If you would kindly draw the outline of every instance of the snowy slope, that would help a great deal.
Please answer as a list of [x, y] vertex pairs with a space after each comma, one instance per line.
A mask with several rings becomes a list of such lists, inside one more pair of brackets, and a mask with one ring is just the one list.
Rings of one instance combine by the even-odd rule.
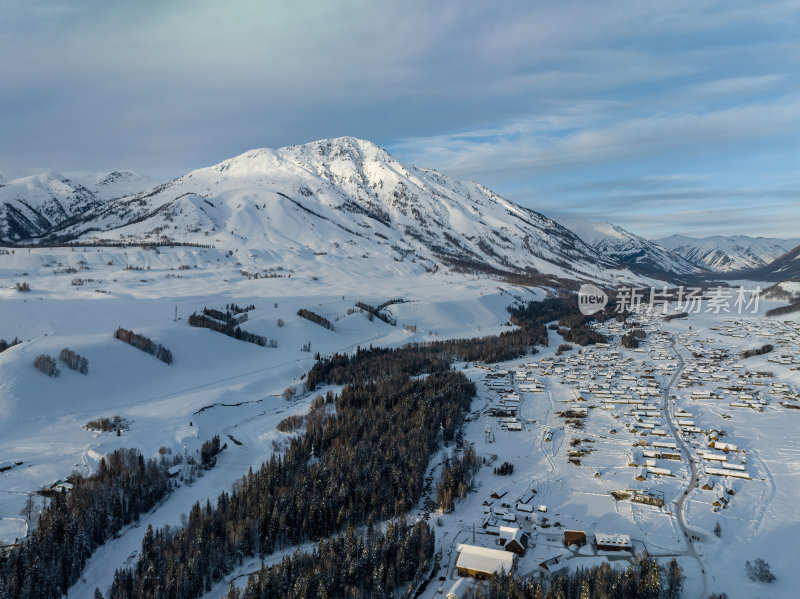
[[800, 300], [800, 279], [790, 279], [776, 284], [764, 290], [763, 297], [770, 299], [793, 301], [794, 300]]
[[[241, 447], [229, 442], [230, 453], [237, 452], [224, 482], [208, 490], [212, 497], [232, 484], [251, 465], [256, 468], [269, 454], [281, 413], [292, 407], [279, 395], [288, 385], [302, 385], [302, 376], [312, 367], [315, 352], [326, 354], [374, 345], [391, 346], [444, 338], [496, 334], [508, 330], [508, 304], [544, 297], [544, 292], [512, 287], [490, 279], [440, 272], [410, 276], [374, 275], [353, 260], [352, 271], [320, 272], [319, 278], [295, 271], [258, 279], [241, 275], [242, 268], [253, 270], [262, 259], [208, 248], [77, 248], [59, 247], [0, 253], [0, 340], [18, 337], [24, 342], [0, 353], [0, 464], [21, 461], [25, 466], [1, 473], [4, 493], [0, 493], [0, 519], [18, 516], [27, 492], [62, 478], [76, 468], [85, 473], [92, 471], [101, 455], [119, 447], [136, 447], [151, 457], [164, 445], [175, 453], [187, 445], [193, 453], [205, 439], [224, 431], [247, 443]], [[187, 316], [205, 306], [221, 308], [233, 300], [241, 305], [255, 304], [245, 329], [277, 341], [278, 349], [261, 347], [188, 325]], [[59, 362], [61, 376], [49, 379], [31, 365], [38, 354], [57, 356], [67, 346], [89, 360], [89, 375], [78, 374]], [[123, 325], [168, 346], [175, 358], [170, 366], [113, 338], [113, 331]], [[132, 425], [122, 437], [85, 430], [82, 425], [94, 417], [119, 414]], [[393, 297], [406, 300], [383, 309], [398, 322], [394, 327], [353, 308], [358, 300], [377, 306]], [[311, 309], [335, 322], [335, 330], [328, 330], [296, 315], [299, 308]], [[224, 412], [196, 412], [211, 404], [226, 404]], [[32, 290], [24, 294], [13, 287], [21, 279], [29, 283]], [[275, 421], [259, 419], [266, 409]], [[309, 343], [313, 351], [301, 351]], [[69, 267], [80, 273], [63, 272]]]
[[685, 259], [680, 255], [611, 223], [599, 223], [576, 220], [561, 220], [560, 222], [574, 232], [601, 255], [637, 270], [654, 274], [686, 275], [699, 273], [701, 268]]
[[781, 281], [800, 278], [800, 244], [798, 246], [775, 259], [764, 267], [739, 271], [735, 271], [731, 274], [738, 276], [743, 275], [754, 280], [775, 281]]
[[734, 270], [763, 267], [800, 244], [800, 239], [789, 240], [772, 238], [740, 236], [715, 236], [703, 238], [695, 238], [677, 235], [655, 240], [658, 244], [675, 252], [694, 264], [706, 269], [718, 272], [726, 272]]
[[0, 180], [0, 242], [17, 242], [41, 236], [70, 219], [100, 205], [105, 201], [147, 189], [155, 185], [151, 179], [135, 173], [115, 171], [111, 173], [73, 173], [66, 175], [55, 172], [48, 172], [6, 180]]
[[114, 170], [116, 171], [98, 173], [78, 171], [65, 173], [68, 179], [81, 185], [89, 190], [98, 200], [106, 201], [147, 191], [157, 186], [159, 182], [146, 175], [134, 171], [124, 170]]
[[382, 265], [404, 262], [406, 270], [417, 272], [446, 266], [457, 270], [521, 272], [526, 269], [575, 279], [591, 276], [610, 279], [615, 263], [599, 255], [570, 231], [541, 214], [508, 201], [475, 182], [456, 180], [432, 170], [403, 165], [371, 142], [345, 137], [278, 149], [258, 149], [186, 175], [146, 193], [123, 198], [96, 207], [75, 223], [60, 228], [48, 237], [50, 241], [159, 242], [196, 243], [234, 250], [264, 250], [277, 259], [323, 256], [331, 263], [365, 258]]

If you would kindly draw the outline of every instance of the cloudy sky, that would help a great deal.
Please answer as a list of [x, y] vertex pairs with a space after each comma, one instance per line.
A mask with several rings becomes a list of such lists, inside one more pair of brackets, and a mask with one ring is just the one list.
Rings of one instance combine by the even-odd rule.
[[136, 2], [0, 0], [0, 173], [48, 168], [60, 171], [134, 169], [165, 180], [256, 147], [276, 147], [346, 134], [366, 138], [386, 147], [396, 158], [481, 182], [509, 198], [550, 215], [613, 222], [650, 238], [675, 233], [699, 236], [722, 233], [797, 237], [800, 230], [800, 1], [511, 1], [268, 1], [140, 0]]

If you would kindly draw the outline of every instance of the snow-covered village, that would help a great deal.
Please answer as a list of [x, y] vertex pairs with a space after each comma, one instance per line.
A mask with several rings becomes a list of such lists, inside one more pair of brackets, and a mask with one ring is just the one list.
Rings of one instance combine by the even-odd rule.
[[[564, 569], [590, 568], [604, 562], [628, 564], [644, 556], [676, 561], [704, 596], [732, 575], [726, 567], [741, 556], [741, 539], [780, 559], [781, 548], [794, 542], [781, 515], [790, 503], [794, 456], [798, 450], [790, 410], [800, 409], [797, 368], [799, 323], [705, 317], [665, 322], [660, 315], [640, 314], [623, 325], [613, 322], [596, 330], [617, 341], [630, 327], [642, 332], [637, 349], [626, 349], [615, 343], [599, 343], [584, 349], [557, 341], [551, 344], [557, 351], [494, 367], [479, 375], [485, 400], [472, 414], [465, 438], [487, 469], [475, 478], [476, 493], [444, 521], [457, 527], [449, 547], [442, 548], [450, 573], [438, 588], [444, 593], [468, 586], [459, 577], [476, 547], [508, 550], [517, 556], [503, 563], [526, 576], [545, 576]], [[737, 351], [760, 341], [776, 340], [780, 358], [740, 360]], [[501, 554], [487, 553], [480, 567], [470, 567], [470, 575], [490, 576]], [[457, 460], [462, 448], [454, 447], [448, 459]], [[732, 345], [727, 337], [738, 336], [743, 342]]]

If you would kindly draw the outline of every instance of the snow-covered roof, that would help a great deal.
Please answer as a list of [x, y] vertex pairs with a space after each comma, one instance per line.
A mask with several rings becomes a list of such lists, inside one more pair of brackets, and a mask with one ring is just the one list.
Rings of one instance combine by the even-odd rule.
[[500, 539], [506, 542], [512, 540], [516, 540], [518, 541], [522, 538], [523, 531], [518, 527], [499, 526], [499, 533]]
[[515, 554], [506, 551], [465, 544], [458, 544], [457, 549], [459, 556], [456, 564], [458, 568], [463, 568], [475, 571], [490, 573], [498, 572], [502, 569], [509, 573], [512, 569], [515, 562]]
[[446, 596], [447, 599], [460, 599], [463, 597], [470, 585], [467, 578], [459, 578], [453, 585], [448, 592]]
[[566, 561], [566, 556], [562, 553], [543, 561], [539, 566], [551, 572], [554, 572], [562, 569], [567, 566]]
[[632, 547], [630, 536], [623, 534], [599, 533], [595, 533], [595, 544], [601, 545], [623, 547]]

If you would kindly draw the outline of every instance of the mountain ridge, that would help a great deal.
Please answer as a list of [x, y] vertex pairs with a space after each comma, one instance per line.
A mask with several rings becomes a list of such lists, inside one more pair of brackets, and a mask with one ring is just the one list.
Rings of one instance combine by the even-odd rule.
[[434, 170], [402, 164], [374, 143], [345, 136], [277, 149], [259, 148], [194, 171], [148, 191], [106, 202], [54, 228], [43, 240], [50, 242], [211, 243], [224, 248], [265, 248], [275, 256], [303, 253], [352, 259], [372, 253], [390, 261], [415, 263], [418, 268], [432, 269], [440, 264], [462, 270], [545, 273], [573, 279], [595, 279], [630, 274], [608, 258], [601, 256], [565, 227], [533, 210], [514, 204], [479, 183], [454, 179]]
[[106, 202], [153, 184], [151, 179], [130, 171], [115, 171], [100, 173], [77, 172], [64, 174], [54, 171], [45, 171], [36, 174], [0, 180], [0, 241], [14, 243], [41, 237], [74, 218], [102, 205]]
[[704, 269], [690, 262], [678, 254], [612, 223], [601, 223], [572, 219], [560, 219], [561, 223], [575, 233], [599, 253], [637, 271], [650, 273], [656, 276], [681, 277], [699, 275]]
[[[402, 265], [413, 270], [435, 270], [441, 266], [460, 271], [508, 275], [548, 275], [563, 279], [611, 282], [633, 278], [678, 282], [736, 270], [725, 265], [764, 268], [782, 240], [757, 238], [761, 245], [728, 257], [720, 248], [690, 252], [688, 237], [672, 236], [663, 245], [634, 234], [617, 225], [573, 220], [556, 221], [534, 210], [511, 202], [476, 181], [454, 179], [433, 169], [404, 164], [372, 142], [351, 137], [342, 137], [277, 148], [256, 148], [161, 184], [131, 171], [58, 173], [50, 172], [0, 182], [0, 243], [60, 244], [67, 243], [133, 245], [211, 245], [233, 251], [260, 251], [272, 261], [328, 256], [331, 261], [374, 257], [372, 268]], [[722, 239], [754, 240], [722, 237], [699, 240], [712, 245]]]
[[680, 255], [688, 261], [700, 267], [713, 272], [722, 273], [746, 269], [763, 268], [798, 245], [800, 245], [800, 239], [785, 239], [762, 237], [753, 237], [741, 235], [727, 236], [718, 235], [701, 238], [696, 238], [680, 235], [674, 235], [655, 240], [654, 242]]

